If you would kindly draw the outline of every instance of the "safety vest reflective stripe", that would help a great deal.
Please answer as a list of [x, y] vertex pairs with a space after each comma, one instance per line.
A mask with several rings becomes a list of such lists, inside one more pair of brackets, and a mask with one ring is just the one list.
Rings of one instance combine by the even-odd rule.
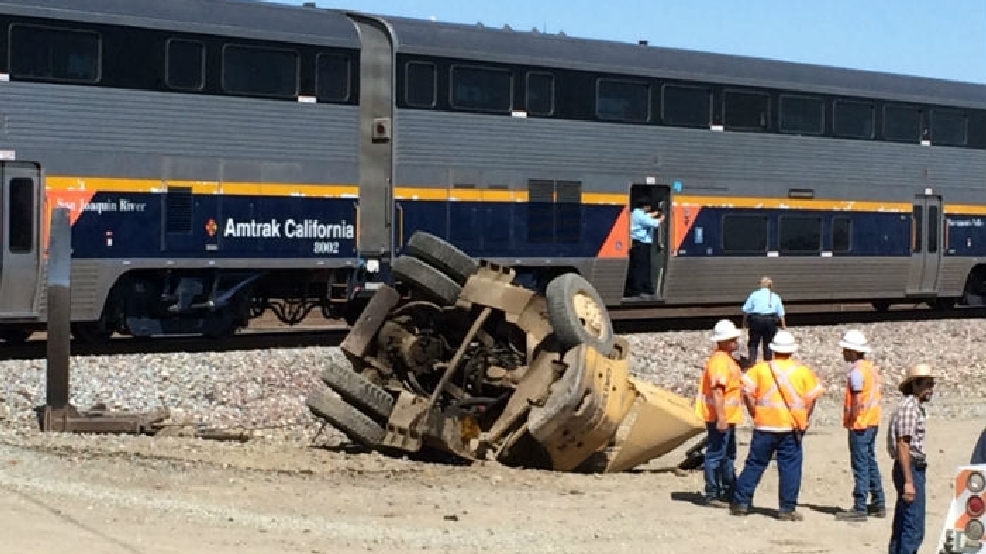
[[[754, 417], [754, 425], [757, 429], [773, 431], [783, 431], [795, 428], [801, 428], [806, 424], [807, 414], [805, 397], [799, 394], [791, 382], [791, 376], [797, 372], [803, 370], [805, 366], [795, 365], [783, 369], [779, 367], [771, 360], [768, 364], [771, 369], [773, 385], [754, 399], [755, 410]], [[745, 381], [750, 388], [756, 388], [752, 378]], [[808, 393], [809, 398], [813, 394], [817, 395], [818, 391], [814, 389]]]
[[853, 410], [853, 395], [848, 382], [844, 400], [844, 426], [848, 428], [861, 429], [879, 424], [880, 414], [879, 415], [881, 382], [879, 373], [874, 365], [865, 360], [860, 360], [855, 367], [863, 374], [863, 389], [858, 393], [861, 397], [860, 405], [854, 421], [850, 421], [849, 417]]
[[[780, 397], [778, 385], [783, 389], [783, 393], [790, 405], [791, 409], [803, 409], [805, 406], [803, 401], [790, 382], [789, 377], [793, 371], [800, 368], [799, 366], [791, 367], [786, 370], [778, 370], [771, 360], [769, 364], [774, 371], [775, 379], [775, 383], [769, 391], [759, 399], [756, 404], [766, 406], [771, 404], [771, 399], [776, 393]], [[785, 398], [781, 396], [779, 407], [788, 407], [784, 402]]]
[[[742, 403], [740, 399], [724, 399], [724, 406], [742, 406]], [[714, 397], [710, 396], [701, 396], [700, 394], [700, 398], [711, 407], [715, 405], [715, 401]]]

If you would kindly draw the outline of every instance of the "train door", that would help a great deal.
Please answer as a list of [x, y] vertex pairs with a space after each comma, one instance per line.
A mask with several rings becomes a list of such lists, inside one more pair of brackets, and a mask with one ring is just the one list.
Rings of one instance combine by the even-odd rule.
[[350, 14], [350, 18], [357, 26], [361, 42], [360, 66], [359, 133], [359, 198], [357, 206], [357, 256], [366, 261], [369, 268], [392, 257], [402, 245], [397, 244], [393, 184], [392, 122], [394, 99], [394, 50], [391, 35], [386, 23], [375, 18]]
[[[659, 211], [665, 216], [659, 228], [655, 230], [650, 252], [650, 272], [655, 293], [649, 300], [661, 300], [663, 296], [663, 290], [669, 258], [669, 241], [672, 236], [670, 226], [672, 218], [670, 217], [671, 195], [670, 186], [658, 184], [632, 184], [630, 194], [630, 211], [636, 208], [640, 200], [648, 200], [653, 208]], [[632, 261], [627, 270], [628, 285], [633, 266]], [[630, 227], [632, 233], [632, 221]], [[632, 243], [632, 238], [628, 242]]]
[[36, 296], [38, 289], [40, 227], [39, 223], [42, 203], [42, 180], [40, 167], [35, 164], [14, 162], [0, 165], [2, 176], [2, 193], [0, 197], [2, 248], [0, 255], [0, 317], [31, 317], [37, 315]]
[[936, 293], [943, 246], [943, 235], [942, 196], [925, 194], [916, 196], [912, 205], [911, 260], [907, 289], [908, 294], [931, 294]]

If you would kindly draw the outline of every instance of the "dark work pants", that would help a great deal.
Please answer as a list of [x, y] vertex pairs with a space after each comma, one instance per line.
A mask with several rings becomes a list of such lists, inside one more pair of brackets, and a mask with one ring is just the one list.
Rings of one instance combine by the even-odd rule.
[[718, 431], [715, 422], [706, 422], [708, 437], [704, 460], [705, 496], [707, 500], [719, 500], [730, 501], [735, 479], [735, 463], [737, 452], [736, 433], [736, 424], [729, 424], [726, 431]]
[[925, 493], [926, 475], [924, 466], [918, 469], [912, 460], [911, 471], [916, 494], [913, 501], [909, 503], [902, 498], [904, 485], [904, 479], [902, 467], [899, 461], [894, 461], [892, 476], [897, 495], [891, 535], [888, 550], [889, 554], [917, 554], [923, 541], [925, 533]]
[[733, 495], [733, 505], [742, 508], [750, 508], [755, 490], [775, 452], [779, 476], [779, 488], [778, 493], [779, 509], [781, 513], [792, 512], [796, 509], [802, 476], [803, 451], [801, 442], [794, 432], [771, 432], [754, 430], [748, 455], [742, 471], [736, 480]]
[[773, 339], [778, 329], [779, 321], [776, 316], [766, 316], [755, 314], [750, 314], [747, 318], [749, 329], [748, 358], [748, 363], [752, 365], [757, 361], [759, 347], [762, 341], [763, 358], [766, 362], [772, 360], [772, 352], [769, 347], [769, 344]]
[[654, 286], [652, 281], [651, 268], [651, 251], [652, 245], [636, 241], [633, 241], [630, 252], [629, 283], [627, 294], [628, 297], [637, 296], [641, 294], [654, 294]]
[[861, 430], [848, 429], [848, 439], [852, 472], [854, 479], [854, 487], [853, 491], [854, 503], [853, 510], [862, 513], [867, 513], [867, 501], [871, 499], [874, 506], [881, 508], [885, 506], [885, 499], [881, 476], [875, 452], [875, 443], [878, 432], [878, 426], [872, 426]]

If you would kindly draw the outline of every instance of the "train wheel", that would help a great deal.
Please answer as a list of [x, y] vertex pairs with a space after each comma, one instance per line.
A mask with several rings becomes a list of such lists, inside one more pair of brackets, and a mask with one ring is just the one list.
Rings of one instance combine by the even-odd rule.
[[407, 255], [398, 257], [393, 263], [392, 271], [397, 279], [404, 282], [425, 295], [445, 306], [454, 305], [461, 292], [461, 287], [449, 277], [439, 270], [416, 258]]
[[321, 378], [324, 383], [338, 394], [345, 401], [368, 415], [373, 419], [386, 421], [390, 416], [394, 406], [394, 398], [384, 389], [350, 368], [342, 365], [330, 365], [322, 373]]
[[17, 329], [8, 329], [6, 330], [0, 331], [0, 339], [9, 344], [22, 344], [28, 340], [33, 333], [33, 331]]
[[109, 341], [112, 336], [113, 332], [106, 329], [97, 322], [88, 322], [86, 323], [75, 323], [71, 325], [71, 332], [73, 337], [82, 343], [95, 345], [104, 344]]
[[591, 284], [579, 275], [574, 273], [566, 273], [555, 278], [547, 285], [546, 296], [549, 319], [554, 329], [555, 334], [561, 346], [566, 349], [582, 344], [590, 345], [605, 355], [610, 355], [614, 344], [615, 337], [610, 316], [604, 302]]
[[471, 275], [476, 272], [479, 266], [478, 262], [451, 244], [431, 234], [420, 231], [416, 231], [411, 237], [405, 247], [409, 254], [442, 271], [460, 285], [464, 284]]
[[343, 433], [352, 441], [370, 449], [376, 448], [382, 441], [385, 435], [384, 429], [366, 415], [347, 403], [341, 398], [334, 395], [328, 389], [320, 389], [310, 394], [306, 400], [306, 404], [312, 414], [327, 421], [331, 425]]

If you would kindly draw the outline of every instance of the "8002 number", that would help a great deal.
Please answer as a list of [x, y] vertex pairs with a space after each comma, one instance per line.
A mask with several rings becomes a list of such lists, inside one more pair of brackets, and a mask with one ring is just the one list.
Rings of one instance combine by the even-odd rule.
[[315, 241], [313, 247], [313, 254], [339, 254], [340, 246], [339, 242], [325, 242]]

